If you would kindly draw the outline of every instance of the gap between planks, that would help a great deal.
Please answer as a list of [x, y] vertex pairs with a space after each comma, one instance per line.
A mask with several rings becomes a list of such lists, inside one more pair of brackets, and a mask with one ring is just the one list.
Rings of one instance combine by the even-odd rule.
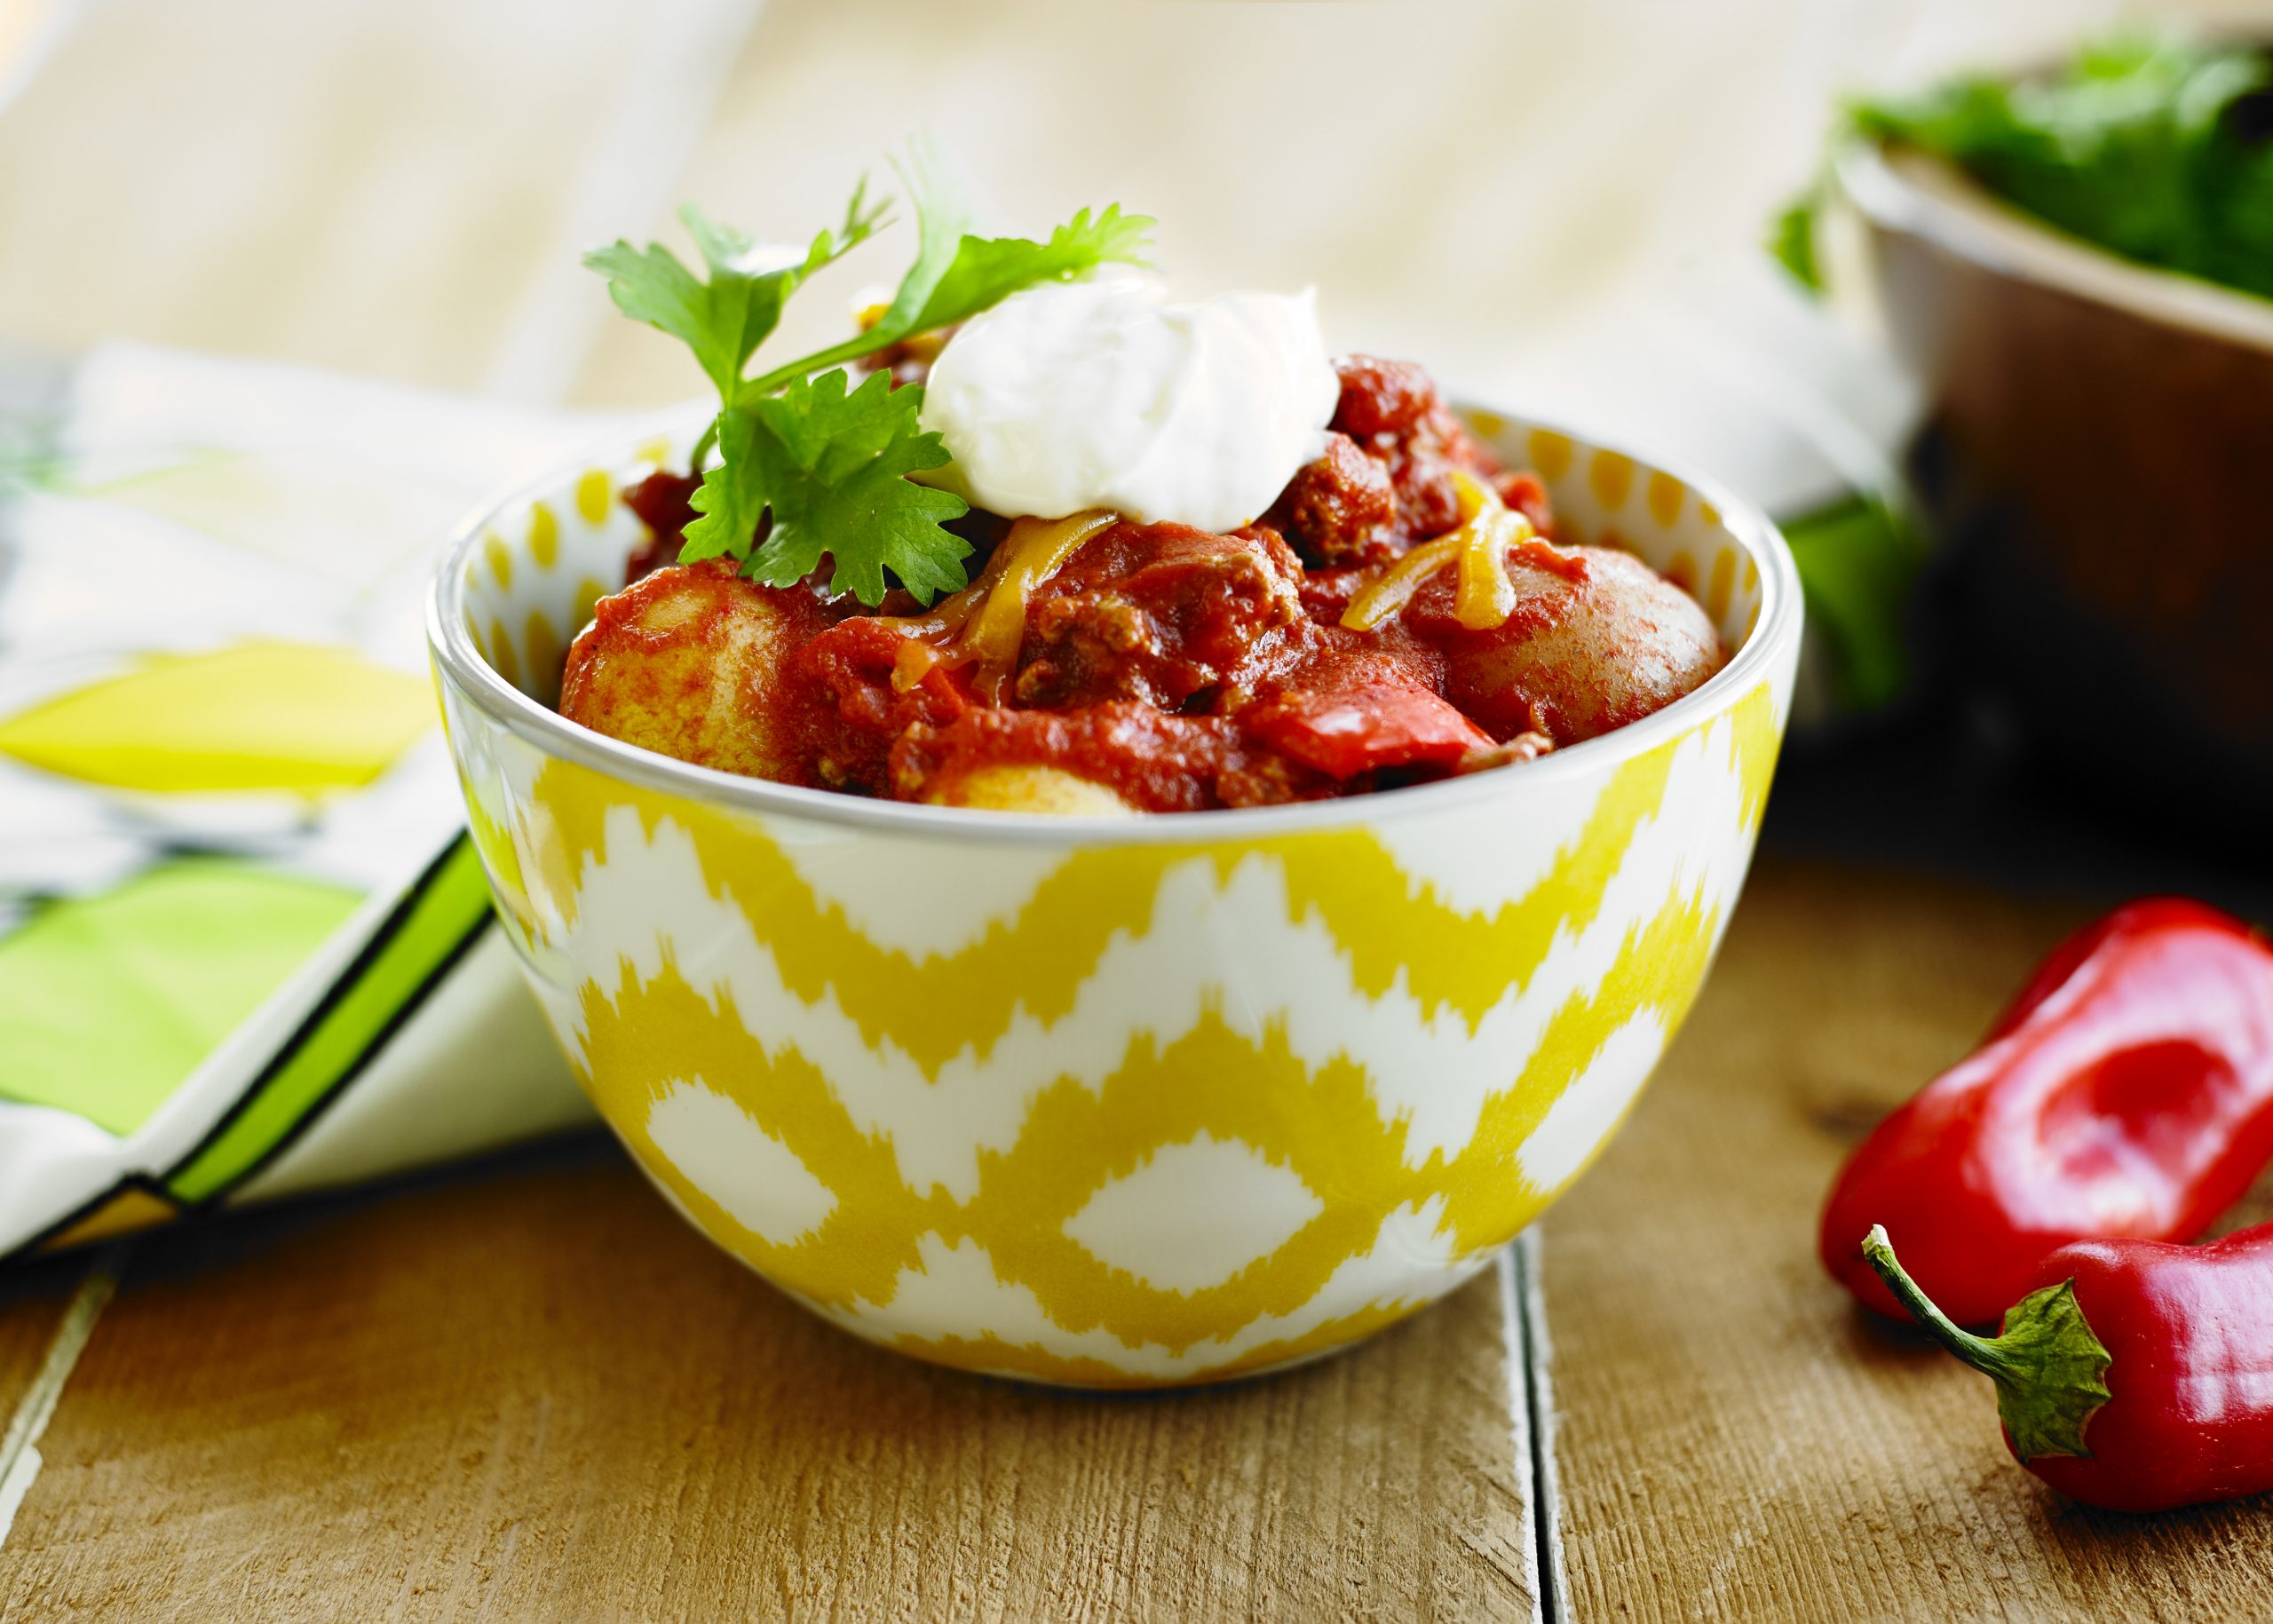
[[1556, 1422], [1550, 1370], [1552, 1351], [1539, 1259], [1543, 1241], [1533, 1227], [1502, 1249], [1495, 1267], [1501, 1296], [1509, 1378], [1510, 1429], [1517, 1470], [1527, 1474], [1532, 1519], [1525, 1575], [1532, 1599], [1531, 1617], [1540, 1624], [1570, 1624], [1561, 1533], [1561, 1507], [1554, 1449]]
[[113, 1296], [135, 1242], [127, 1240], [112, 1242], [93, 1257], [50, 1340], [45, 1355], [0, 1436], [0, 1548], [4, 1548], [16, 1514], [38, 1474], [42, 1461], [36, 1446], [59, 1402], [64, 1390], [101, 1315]]

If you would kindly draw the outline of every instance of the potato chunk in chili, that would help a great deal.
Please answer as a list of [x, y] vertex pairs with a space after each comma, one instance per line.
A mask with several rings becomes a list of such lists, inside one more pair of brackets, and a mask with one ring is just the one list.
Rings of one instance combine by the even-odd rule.
[[1110, 788], [1059, 767], [1044, 765], [1000, 765], [983, 768], [934, 790], [925, 797], [931, 804], [983, 810], [1047, 813], [1056, 815], [1130, 816], [1137, 811]]
[[1589, 739], [1647, 716], [1702, 685], [1723, 662], [1717, 637], [1701, 608], [1676, 586], [1630, 553], [1584, 546], [1574, 551], [1588, 564], [1586, 580], [1577, 582], [1519, 558], [1508, 566], [1517, 587], [1516, 609], [1501, 626], [1480, 631], [1463, 627], [1455, 617], [1450, 570], [1422, 588], [1405, 614], [1409, 630], [1443, 652], [1445, 698], [1498, 739], [1535, 730], [1564, 745]]
[[761, 587], [741, 578], [729, 560], [661, 567], [598, 604], [593, 622], [574, 638], [564, 669], [560, 713], [600, 733], [696, 764], [768, 780], [806, 781], [797, 727], [775, 701], [788, 660], [829, 623], [825, 608], [811, 593]]
[[[658, 475], [631, 503], [656, 535], [635, 562], [633, 584], [604, 601], [568, 655], [561, 711], [596, 731], [700, 764], [812, 788], [942, 805], [1067, 814], [1130, 814], [1256, 805], [1341, 796], [1517, 764], [1638, 720], [1697, 688], [1725, 661], [1715, 629], [1695, 600], [1630, 553], [1591, 546], [1560, 549], [1546, 491], [1533, 474], [1501, 468], [1415, 366], [1354, 356], [1336, 364], [1342, 393], [1320, 457], [1299, 470], [1256, 523], [1224, 535], [1172, 523], [1107, 522], [1034, 569], [1013, 554], [1016, 515], [970, 514], [972, 589], [927, 608], [899, 595], [873, 613], [810, 589], [754, 586], [725, 560], [645, 571], [676, 551], [692, 479]], [[1459, 574], [1477, 545], [1460, 537], [1509, 535], [1497, 623], [1464, 622]], [[925, 361], [902, 357], [894, 383], [921, 384]], [[1008, 639], [996, 593], [1015, 592]]]

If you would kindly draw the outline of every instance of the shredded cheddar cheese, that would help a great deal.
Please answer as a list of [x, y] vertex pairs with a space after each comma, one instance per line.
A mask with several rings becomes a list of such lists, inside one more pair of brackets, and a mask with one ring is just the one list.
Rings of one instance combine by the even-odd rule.
[[1507, 551], [1536, 534], [1527, 519], [1505, 508], [1495, 494], [1465, 473], [1453, 476], [1460, 498], [1461, 527], [1453, 534], [1459, 545], [1455, 618], [1468, 630], [1482, 630], [1502, 625], [1515, 608], [1516, 592], [1507, 569]]
[[1081, 544], [1118, 520], [1117, 515], [1107, 510], [1091, 510], [1057, 519], [1018, 519], [978, 582], [939, 603], [930, 614], [900, 621], [907, 637], [894, 661], [894, 689], [904, 693], [916, 685], [933, 666], [978, 663], [974, 685], [985, 703], [1000, 704], [1015, 673], [1032, 593], [1056, 573]]
[[1404, 608], [1435, 571], [1457, 557], [1463, 544], [1453, 536], [1448, 536], [1411, 550], [1354, 598], [1342, 617], [1341, 625], [1351, 630], [1368, 631]]
[[1548, 543], [1522, 513], [1508, 509], [1489, 487], [1464, 472], [1453, 475], [1459, 495], [1461, 523], [1453, 532], [1412, 550], [1355, 597], [1340, 622], [1347, 630], [1369, 630], [1406, 608], [1427, 581], [1449, 562], [1458, 567], [1454, 616], [1469, 630], [1487, 630], [1503, 624], [1517, 606], [1517, 592], [1507, 568], [1511, 551], [1571, 581], [1584, 582], [1588, 574], [1584, 558]]
[[[959, 639], [980, 664], [978, 687], [988, 703], [996, 703], [1014, 670], [1025, 629], [1029, 598], [1034, 590], [1055, 574], [1082, 543], [1116, 520], [1114, 513], [1099, 508], [1054, 520], [1018, 519], [997, 551], [1002, 570]], [[988, 574], [996, 573], [991, 560]]]

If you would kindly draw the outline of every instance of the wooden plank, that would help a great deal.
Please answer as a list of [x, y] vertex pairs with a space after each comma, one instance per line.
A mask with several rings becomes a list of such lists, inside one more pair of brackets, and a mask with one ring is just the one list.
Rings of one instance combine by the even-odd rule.
[[1870, 1320], [1821, 1274], [1813, 1253], [1816, 1214], [1839, 1160], [1881, 1113], [1967, 1050], [2027, 970], [2086, 910], [2006, 899], [1912, 878], [1770, 863], [1753, 880], [1713, 980], [1642, 1111], [1590, 1178], [1546, 1220], [1541, 1251], [1551, 1327], [1564, 1548], [1574, 1616], [1733, 1619], [2075, 1617], [2160, 1619], [2261, 1616], [2273, 1588], [2273, 1549], [2261, 1501], [2142, 1519], [2097, 1513], [2063, 1501], [2012, 1464], [1999, 1439], [1989, 1385], [1919, 1339]]
[[1528, 1617], [1529, 1512], [1509, 1423], [1501, 1296], [1493, 1275], [1357, 1352], [1271, 1380], [1178, 1396], [1097, 1398], [956, 1375], [867, 1348], [810, 1318], [693, 1235], [611, 1150], [592, 1146], [471, 1180], [150, 1239], [87, 1350], [43, 1443], [47, 1462], [0, 1559], [0, 1620], [97, 1610], [122, 1616], [655, 1617]]

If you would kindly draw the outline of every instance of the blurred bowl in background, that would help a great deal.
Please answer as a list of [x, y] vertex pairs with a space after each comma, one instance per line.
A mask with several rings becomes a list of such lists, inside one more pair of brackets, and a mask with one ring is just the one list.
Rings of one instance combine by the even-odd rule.
[[1928, 417], [1914, 461], [1921, 495], [1942, 537], [1952, 627], [1962, 659], [2005, 698], [2030, 743], [2119, 794], [2191, 825], [2260, 826], [2273, 804], [2273, 655], [2265, 617], [2273, 595], [2273, 302], [2120, 258], [2066, 235], [1996, 199], [1950, 163], [1915, 150], [1859, 145], [1840, 155], [1834, 178], [1860, 265], [1832, 264], [1834, 284], [1855, 281], [1927, 393]]

